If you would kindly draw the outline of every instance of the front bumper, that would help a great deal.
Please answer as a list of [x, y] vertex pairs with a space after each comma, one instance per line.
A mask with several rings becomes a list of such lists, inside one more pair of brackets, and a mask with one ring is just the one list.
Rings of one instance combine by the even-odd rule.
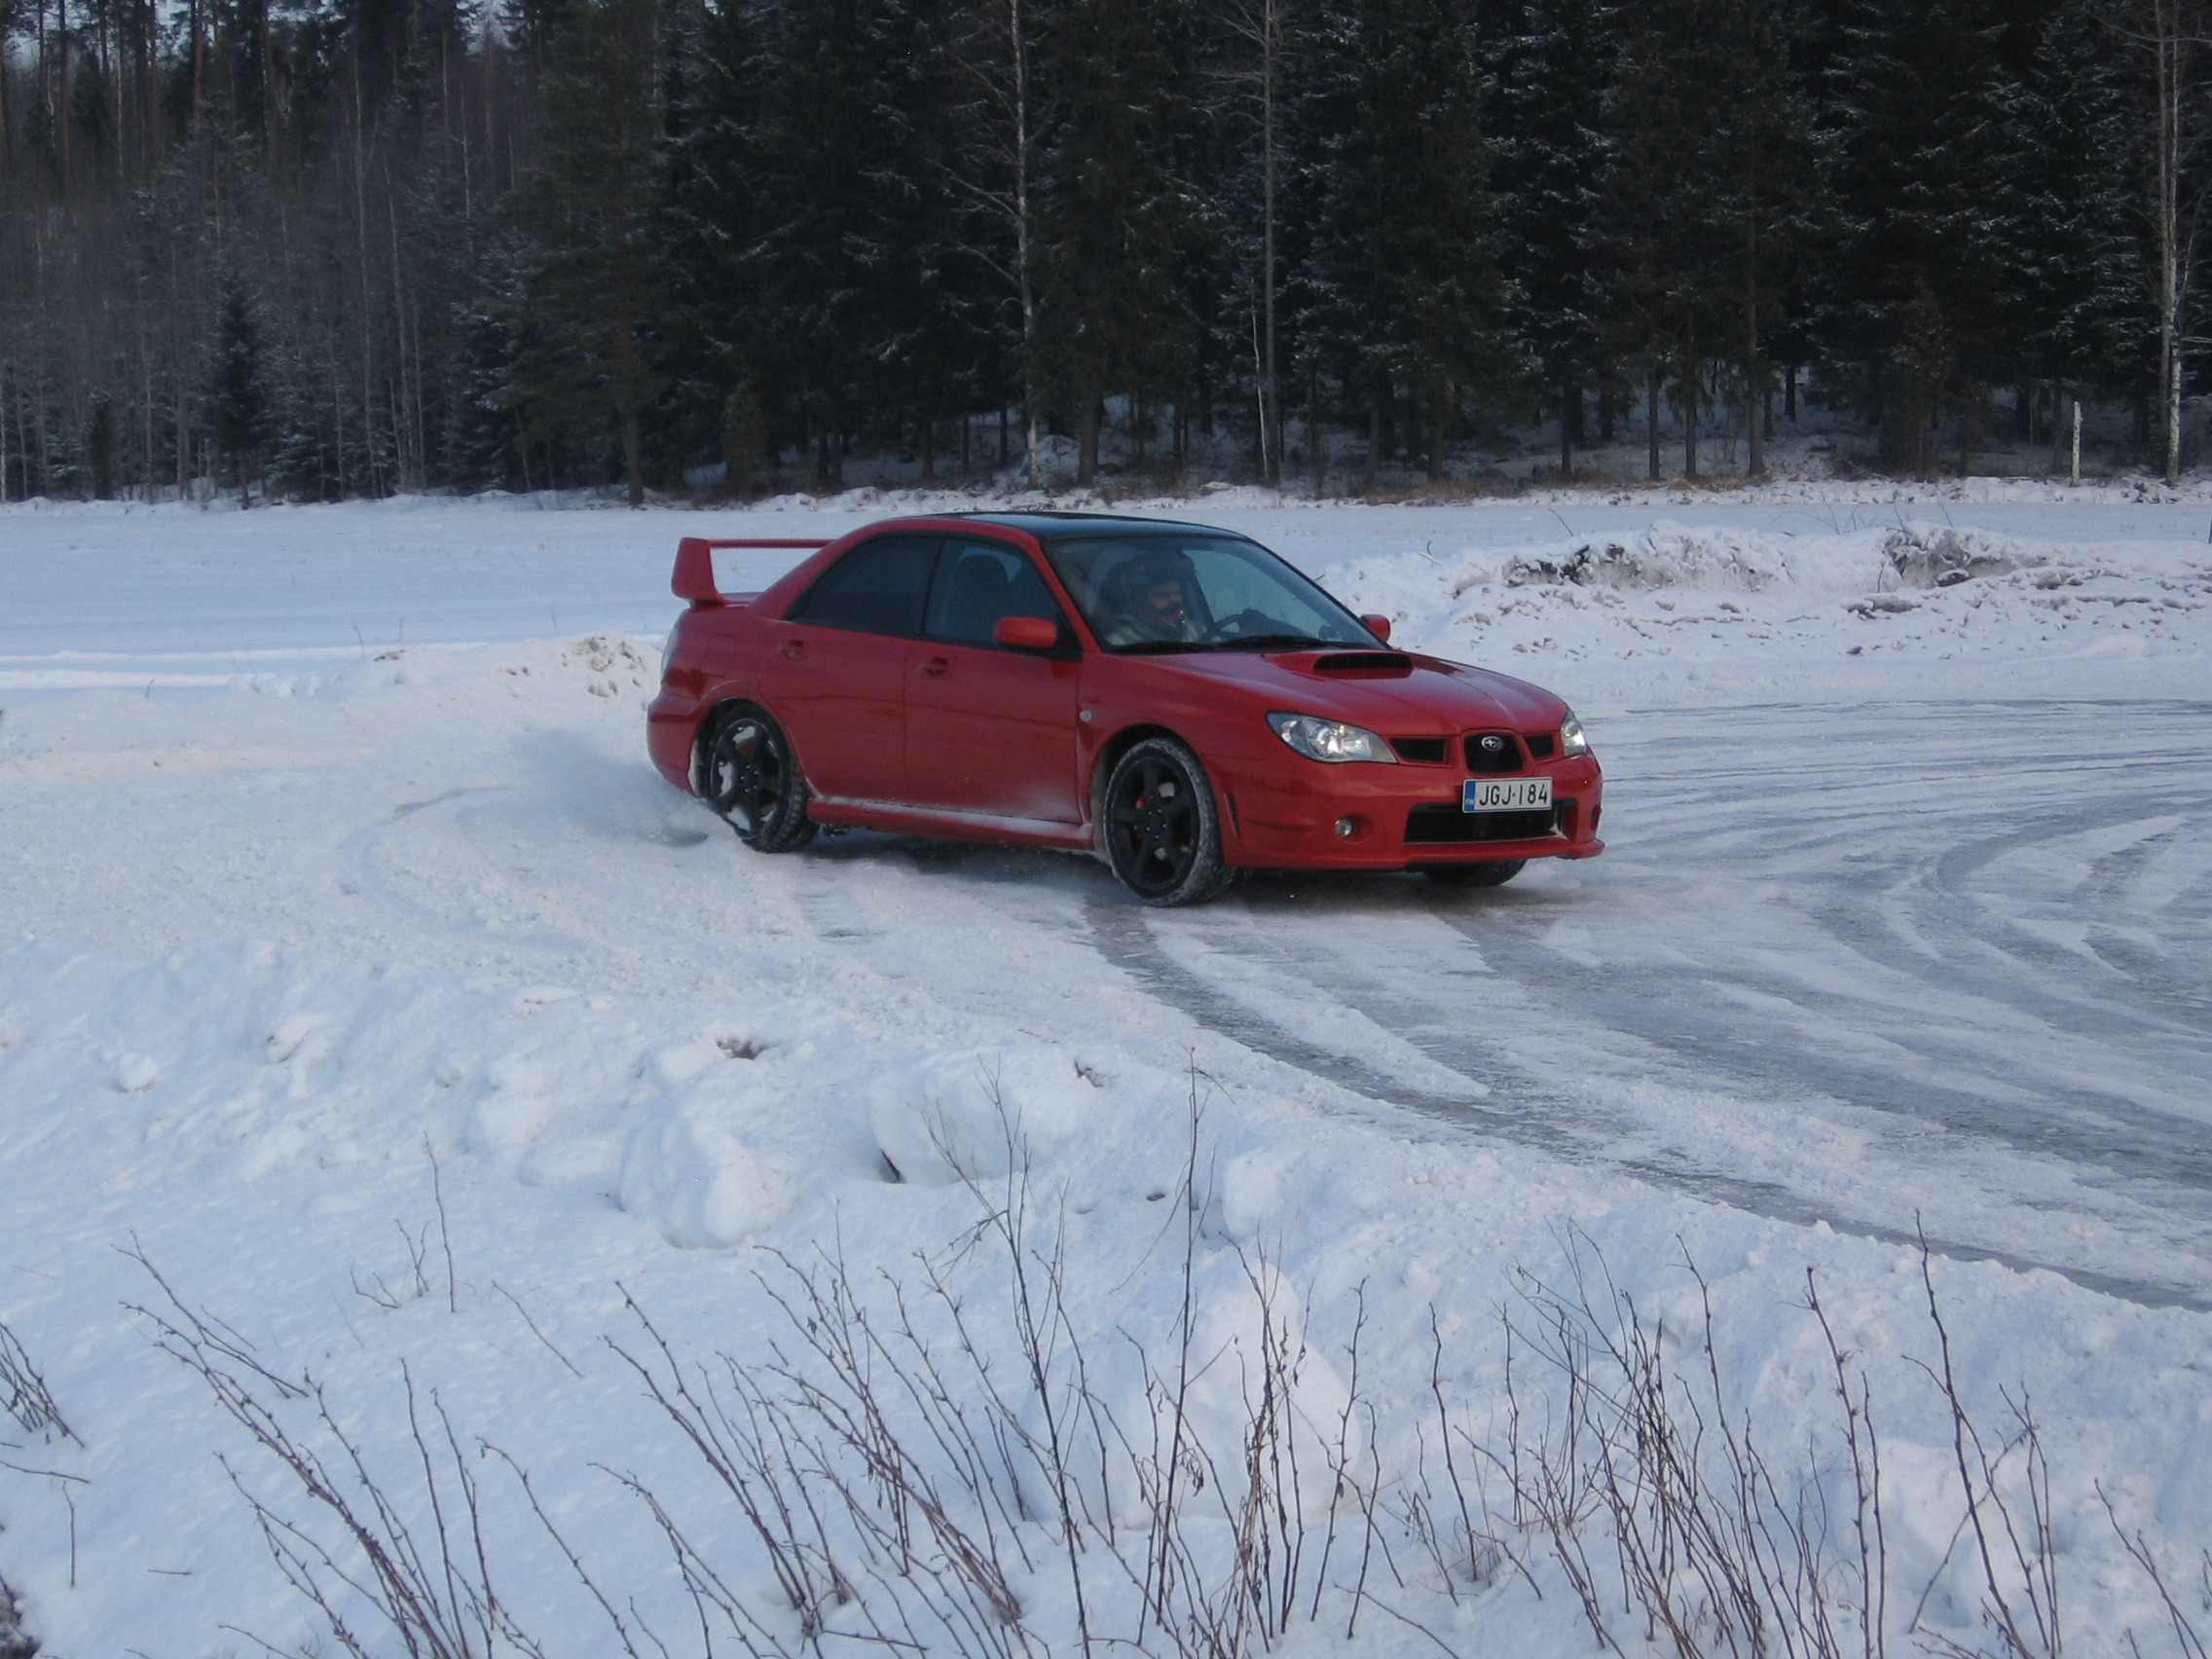
[[1604, 851], [1598, 834], [1603, 809], [1603, 778], [1596, 760], [1582, 757], [1534, 767], [1552, 779], [1554, 807], [1547, 824], [1527, 814], [1459, 814], [1457, 797], [1463, 775], [1447, 766], [1352, 764], [1335, 768], [1307, 761], [1287, 777], [1275, 768], [1224, 768], [1220, 779], [1225, 851], [1231, 865], [1246, 867], [1394, 870], [1419, 866], [1549, 858], [1587, 859]]

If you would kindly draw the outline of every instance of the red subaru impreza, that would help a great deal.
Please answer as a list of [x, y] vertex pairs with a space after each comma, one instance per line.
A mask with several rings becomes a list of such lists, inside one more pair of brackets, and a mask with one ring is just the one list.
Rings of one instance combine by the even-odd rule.
[[[649, 708], [648, 744], [658, 769], [720, 812], [749, 845], [766, 853], [801, 848], [822, 829], [857, 828], [1101, 853], [1133, 895], [1156, 906], [1198, 903], [1221, 891], [1239, 868], [1410, 869], [1477, 887], [1501, 884], [1535, 858], [1597, 856], [1603, 777], [1578, 720], [1556, 695], [1493, 672], [1387, 648], [1387, 619], [1353, 615], [1309, 579], [1255, 541], [1215, 528], [1091, 513], [946, 514], [880, 522], [830, 542], [682, 539], [672, 586], [690, 605], [668, 641], [662, 689]], [[819, 549], [762, 593], [725, 595], [716, 586], [715, 549], [764, 546]]]

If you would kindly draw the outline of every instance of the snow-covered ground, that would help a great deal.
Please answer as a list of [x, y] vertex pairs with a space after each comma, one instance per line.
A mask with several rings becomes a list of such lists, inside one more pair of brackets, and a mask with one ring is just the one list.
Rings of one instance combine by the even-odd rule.
[[[763, 860], [650, 773], [641, 744], [677, 535], [830, 535], [900, 504], [866, 498], [727, 513], [550, 512], [513, 501], [217, 512], [49, 507], [0, 511], [0, 1402], [32, 1366], [68, 1427], [0, 1421], [0, 1570], [51, 1654], [207, 1653], [344, 1645], [272, 1557], [248, 1493], [302, 1575], [376, 1582], [336, 1518], [240, 1421], [317, 1454], [372, 1535], [413, 1537], [434, 1601], [491, 1577], [502, 1609], [468, 1652], [533, 1640], [549, 1655], [802, 1649], [816, 1592], [828, 1651], [1081, 1652], [1081, 1628], [1167, 1654], [1233, 1628], [1249, 1650], [1564, 1654], [1617, 1645], [1751, 1651], [1743, 1613], [1815, 1556], [1845, 1641], [1875, 1579], [1892, 1651], [2179, 1652], [2212, 1630], [2212, 1042], [2211, 557], [2201, 501], [2049, 500], [2020, 486], [1947, 499], [1576, 498], [1448, 508], [1279, 505], [1232, 495], [1175, 510], [1255, 533], [1419, 645], [1528, 676], [1576, 703], [1608, 767], [1607, 856], [1455, 900], [1411, 879], [1254, 879], [1203, 911], [1146, 912], [1088, 860], [853, 835]], [[778, 1491], [812, 1494], [836, 1552], [767, 1547], [683, 1426], [656, 1331], [701, 1401], [794, 1449]], [[1701, 1424], [1709, 1531], [1668, 1530], [1611, 1405]], [[854, 1393], [807, 1337], [877, 1337], [858, 1452], [834, 1434]], [[339, 1588], [331, 1592], [363, 1652], [435, 1651]], [[1604, 1352], [1642, 1332], [1670, 1392], [1631, 1387]], [[984, 1224], [1014, 1198], [1026, 1251]], [[379, 1521], [338, 1432], [391, 1506]]]

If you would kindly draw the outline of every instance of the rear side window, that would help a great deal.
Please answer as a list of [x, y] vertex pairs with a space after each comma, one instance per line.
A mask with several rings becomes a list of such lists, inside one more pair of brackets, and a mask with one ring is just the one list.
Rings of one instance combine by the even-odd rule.
[[881, 635], [911, 636], [920, 631], [923, 604], [939, 538], [922, 535], [881, 537], [852, 549], [817, 580], [786, 619]]
[[1034, 564], [1019, 550], [997, 542], [952, 541], [946, 544], [931, 598], [925, 631], [934, 640], [991, 645], [996, 624], [1005, 617], [1020, 616], [1061, 620], [1058, 607]]

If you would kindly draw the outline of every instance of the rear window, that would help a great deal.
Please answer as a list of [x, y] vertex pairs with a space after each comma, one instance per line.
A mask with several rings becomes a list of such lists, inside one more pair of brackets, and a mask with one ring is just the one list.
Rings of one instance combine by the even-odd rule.
[[923, 603], [939, 537], [925, 535], [900, 535], [874, 539], [850, 550], [814, 583], [786, 618], [873, 634], [911, 636], [920, 632]]
[[991, 645], [998, 621], [1015, 615], [1060, 621], [1059, 608], [1040, 572], [1020, 550], [994, 542], [948, 541], [930, 603], [926, 633], [935, 640]]

